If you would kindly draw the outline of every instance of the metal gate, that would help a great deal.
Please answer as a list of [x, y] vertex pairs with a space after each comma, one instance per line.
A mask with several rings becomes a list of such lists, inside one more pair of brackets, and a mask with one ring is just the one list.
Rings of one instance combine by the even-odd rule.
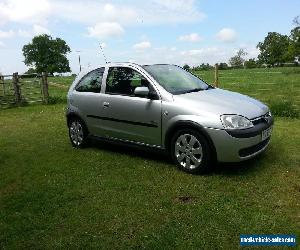
[[19, 79], [19, 83], [21, 91], [22, 100], [23, 100], [27, 103], [43, 102], [42, 82], [42, 77], [38, 75], [20, 75]]
[[0, 77], [0, 108], [3, 108], [11, 106], [16, 104], [15, 96], [14, 92], [13, 81], [13, 75], [6, 75]]
[[21, 104], [23, 105], [28, 103], [43, 102], [42, 79], [42, 77], [38, 75], [19, 75], [16, 73], [12, 75], [8, 75], [0, 76], [0, 108], [6, 108], [14, 106]]

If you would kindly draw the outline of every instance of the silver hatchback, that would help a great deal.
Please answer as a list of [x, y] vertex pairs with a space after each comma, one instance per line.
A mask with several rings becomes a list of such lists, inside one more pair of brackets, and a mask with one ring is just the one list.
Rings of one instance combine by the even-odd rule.
[[232, 162], [245, 160], [253, 157], [264, 151], [268, 146], [272, 130], [273, 120], [269, 108], [261, 102], [247, 96], [213, 87], [197, 77], [178, 66], [165, 64], [151, 65], [139, 65], [132, 63], [109, 63], [79, 75], [69, 89], [68, 96], [67, 121], [71, 143], [75, 147], [82, 147], [86, 145], [91, 137], [157, 148], [168, 151], [179, 168], [190, 173], [204, 173], [211, 169], [214, 160], [222, 162]]

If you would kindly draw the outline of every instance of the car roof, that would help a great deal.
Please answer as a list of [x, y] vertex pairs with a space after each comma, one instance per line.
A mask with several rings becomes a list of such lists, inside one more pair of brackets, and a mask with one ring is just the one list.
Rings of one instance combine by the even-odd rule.
[[92, 71], [102, 67], [121, 66], [125, 66], [142, 67], [146, 66], [161, 65], [173, 65], [178, 67], [178, 65], [172, 64], [162, 64], [164, 63], [156, 64], [149, 64], [141, 65], [137, 63], [131, 62], [108, 62], [105, 64], [101, 64], [95, 67], [89, 67], [82, 70], [78, 75], [79, 78], [83, 77], [83, 76]]
[[89, 71], [96, 69], [100, 67], [113, 66], [137, 66], [141, 67], [145, 66], [162, 65], [172, 65], [177, 66], [179, 65], [165, 63], [149, 64], [144, 64], [142, 65], [137, 63], [131, 62], [107, 62], [106, 64], [102, 64], [97, 66], [97, 67], [88, 68]]

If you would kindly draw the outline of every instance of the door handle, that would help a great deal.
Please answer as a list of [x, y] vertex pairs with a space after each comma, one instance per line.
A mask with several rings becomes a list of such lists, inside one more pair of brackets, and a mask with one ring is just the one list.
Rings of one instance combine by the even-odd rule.
[[109, 102], [103, 102], [103, 106], [104, 108], [108, 108], [109, 106]]

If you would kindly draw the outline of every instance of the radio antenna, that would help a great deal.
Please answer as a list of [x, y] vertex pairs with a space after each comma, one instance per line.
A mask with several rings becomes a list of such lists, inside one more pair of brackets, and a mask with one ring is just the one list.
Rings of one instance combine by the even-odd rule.
[[105, 55], [104, 52], [103, 48], [100, 42], [99, 46], [100, 44], [100, 48], [104, 58], [106, 64], [107, 64], [107, 60]]

